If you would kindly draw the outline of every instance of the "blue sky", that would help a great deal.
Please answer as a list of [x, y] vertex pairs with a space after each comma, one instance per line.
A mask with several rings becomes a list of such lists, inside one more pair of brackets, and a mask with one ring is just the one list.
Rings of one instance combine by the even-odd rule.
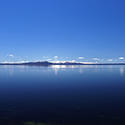
[[4, 61], [31, 60], [46, 60], [46, 58], [51, 59], [55, 58], [55, 56], [58, 56], [58, 59], [62, 60], [71, 59], [78, 59], [78, 57], [83, 57], [85, 58], [80, 60], [85, 61], [91, 61], [95, 59], [111, 59], [119, 59], [119, 57], [125, 57], [125, 1], [123, 0], [4, 0], [0, 2], [0, 61]]

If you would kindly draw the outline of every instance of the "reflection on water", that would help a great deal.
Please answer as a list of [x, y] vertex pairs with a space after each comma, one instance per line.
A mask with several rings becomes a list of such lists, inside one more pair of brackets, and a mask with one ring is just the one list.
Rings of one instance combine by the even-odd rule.
[[3, 65], [5, 66], [0, 66], [0, 70], [2, 71], [3, 70], [7, 70], [7, 72], [11, 75], [13, 75], [14, 71], [16, 71], [18, 67], [19, 72], [23, 72], [28, 71], [31, 67], [33, 71], [34, 68], [36, 72], [37, 71], [40, 71], [40, 69], [47, 71], [54, 71], [56, 75], [57, 75], [59, 71], [65, 71], [67, 69], [72, 69], [72, 71], [78, 69], [79, 69], [79, 73], [83, 73], [84, 71], [84, 69], [90, 70], [88, 69], [93, 69], [93, 71], [98, 72], [99, 70], [103, 70], [108, 69], [108, 71], [113, 72], [115, 70], [119, 70], [121, 75], [123, 76], [124, 75], [125, 65], [60, 65], [44, 66], [25, 66], [23, 65], [19, 66], [15, 66]]
[[120, 124], [121, 122], [124, 123], [125, 105], [125, 75], [124, 73], [125, 69], [125, 65], [54, 65], [52, 66], [16, 66], [0, 66], [0, 125], [44, 125], [42, 124], [51, 125], [81, 125], [94, 124], [105, 125], [117, 123]]
[[56, 76], [57, 74], [58, 76], [58, 72], [61, 70], [65, 71], [65, 69], [70, 68], [70, 69], [74, 69], [79, 68], [79, 73], [81, 73], [81, 75], [84, 71], [84, 69], [89, 68], [93, 68], [95, 72], [98, 72], [99, 68], [101, 70], [103, 70], [103, 68], [108, 68], [109, 71], [113, 72], [114, 71], [114, 67], [115, 68], [120, 71], [121, 76], [125, 75], [124, 74], [124, 72], [125, 66], [123, 65], [117, 66], [119, 65], [106, 65], [108, 66], [102, 65], [67, 65], [69, 66], [65, 65], [54, 65], [50, 67], [54, 70]]
[[120, 67], [120, 72], [121, 76], [124, 76], [124, 69], [125, 67], [123, 66]]

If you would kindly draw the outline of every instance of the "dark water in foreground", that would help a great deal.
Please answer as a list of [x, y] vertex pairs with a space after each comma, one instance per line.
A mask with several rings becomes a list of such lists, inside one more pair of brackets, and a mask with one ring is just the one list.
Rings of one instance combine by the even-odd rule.
[[88, 124], [92, 125], [96, 124], [103, 125], [112, 125], [116, 124], [120, 125], [125, 124], [125, 66], [121, 65], [105, 66], [97, 66], [87, 65], [85, 66], [67, 66], [40, 67], [34, 66], [0, 66], [0, 125], [88, 125]]

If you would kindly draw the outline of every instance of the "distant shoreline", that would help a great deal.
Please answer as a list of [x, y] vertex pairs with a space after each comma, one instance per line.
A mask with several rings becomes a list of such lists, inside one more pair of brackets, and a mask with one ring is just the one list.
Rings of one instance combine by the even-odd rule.
[[58, 65], [125, 65], [125, 63], [87, 63], [83, 62], [85, 63], [73, 62], [74, 63], [70, 62], [60, 63], [56, 63], [44, 61], [42, 62], [32, 62], [18, 63], [10, 63], [12, 62], [8, 63], [0, 63], [0, 65], [22, 65], [35, 66], [45, 66]]

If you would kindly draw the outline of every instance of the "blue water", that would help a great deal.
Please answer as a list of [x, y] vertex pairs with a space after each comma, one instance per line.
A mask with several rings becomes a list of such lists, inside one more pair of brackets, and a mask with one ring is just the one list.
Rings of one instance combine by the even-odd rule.
[[46, 125], [78, 125], [97, 124], [104, 125], [120, 124], [120, 125], [125, 123], [125, 65], [97, 65], [86, 65], [84, 66], [52, 66], [48, 67], [36, 66], [0, 66], [0, 125], [21, 125], [25, 124], [30, 125], [43, 125], [43, 123]]

